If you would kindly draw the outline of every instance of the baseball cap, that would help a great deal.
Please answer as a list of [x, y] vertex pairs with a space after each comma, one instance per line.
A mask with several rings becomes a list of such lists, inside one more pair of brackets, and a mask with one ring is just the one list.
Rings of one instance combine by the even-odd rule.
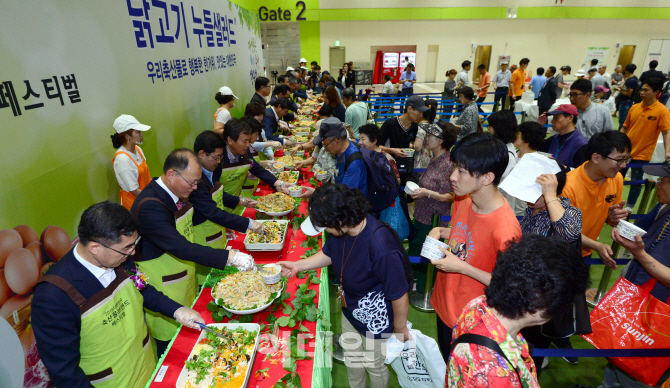
[[219, 88], [218, 92], [225, 96], [226, 95], [230, 95], [234, 97], [234, 99], [239, 99], [239, 98], [235, 96], [230, 88], [226, 86]]
[[546, 115], [550, 115], [567, 114], [575, 116], [576, 116], [580, 115], [577, 109], [574, 105], [570, 104], [560, 104], [557, 109], [552, 111], [547, 112]]
[[148, 131], [151, 127], [147, 125], [141, 124], [134, 116], [128, 115], [123, 114], [116, 118], [114, 122], [113, 126], [117, 133], [122, 133], [127, 131], [133, 129], [141, 131]]
[[595, 87], [594, 90], [595, 93], [606, 93], [610, 91], [611, 90], [606, 88], [603, 86], [599, 85]]
[[299, 62], [300, 63], [304, 63], [302, 62], [306, 63], [308, 61], [304, 58], [301, 58]]
[[582, 77], [586, 76], [586, 71], [585, 73], [584, 69], [580, 69], [574, 74], [578, 77], [582, 76]]
[[311, 221], [310, 217], [308, 216], [303, 222], [300, 227], [300, 228], [305, 235], [310, 236], [314, 236], [319, 234], [323, 232], [326, 228], [327, 227], [318, 227], [314, 225]]
[[345, 127], [339, 119], [335, 117], [330, 117], [322, 120], [319, 131], [317, 136], [315, 136], [313, 141], [315, 145], [320, 146], [324, 139], [331, 137], [340, 136], [344, 130], [346, 131]]
[[666, 160], [662, 165], [646, 165], [642, 167], [645, 173], [653, 176], [664, 177], [670, 177], [670, 160]]
[[507, 65], [510, 63], [507, 61], [503, 61], [499, 64], [503, 65]]
[[290, 67], [287, 67], [286, 71], [293, 71], [294, 69], [295, 68], [288, 66]]
[[423, 113], [424, 112], [430, 109], [427, 105], [426, 107], [424, 100], [419, 96], [413, 95], [406, 100], [405, 106], [408, 107], [408, 106]]

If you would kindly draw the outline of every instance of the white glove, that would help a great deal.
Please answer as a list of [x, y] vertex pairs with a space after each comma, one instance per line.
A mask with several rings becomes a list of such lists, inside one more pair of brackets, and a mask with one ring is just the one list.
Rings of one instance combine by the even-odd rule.
[[176, 310], [174, 314], [175, 320], [180, 324], [193, 329], [201, 330], [200, 326], [194, 322], [205, 323], [203, 319], [200, 314], [196, 311], [190, 308], [183, 306]]
[[281, 128], [288, 129], [288, 125], [287, 123], [283, 121], [279, 121], [279, 125]]
[[228, 265], [231, 265], [237, 268], [241, 271], [245, 272], [251, 270], [255, 267], [255, 262], [252, 256], [248, 254], [244, 253], [238, 251], [233, 257], [228, 259]]

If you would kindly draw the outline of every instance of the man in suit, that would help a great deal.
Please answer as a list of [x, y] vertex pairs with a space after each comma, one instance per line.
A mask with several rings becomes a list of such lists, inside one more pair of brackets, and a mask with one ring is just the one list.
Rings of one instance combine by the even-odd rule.
[[270, 95], [271, 92], [270, 81], [267, 77], [257, 77], [255, 81], [255, 87], [256, 93], [251, 97], [250, 103], [256, 102], [261, 104], [264, 108], [267, 104], [266, 97]]
[[82, 215], [78, 228], [79, 242], [41, 278], [36, 286], [32, 302], [32, 323], [40, 356], [55, 386], [74, 388], [98, 386], [133, 387], [144, 387], [150, 378], [155, 366], [154, 355], [144, 317], [143, 308], [176, 319], [178, 324], [198, 329], [196, 322], [204, 322], [199, 313], [172, 300], [154, 288], [151, 284], [157, 279], [149, 279], [148, 285], [138, 286], [127, 272], [136, 268], [132, 259], [138, 240], [138, 223], [128, 210], [118, 204], [107, 201], [90, 206]]
[[[189, 196], [197, 187], [202, 175], [202, 168], [197, 158], [191, 150], [184, 148], [172, 151], [166, 159], [163, 168], [163, 175], [155, 179], [144, 189], [131, 208], [131, 213], [139, 220], [142, 239], [138, 247], [139, 256], [136, 260], [139, 270], [147, 274], [157, 289], [173, 299], [189, 306], [195, 297], [196, 287], [196, 275], [195, 264], [222, 269], [227, 265], [232, 265], [244, 271], [254, 268], [253, 257], [235, 250], [216, 249], [195, 243], [193, 228], [193, 207], [188, 201]], [[147, 312], [147, 322], [156, 341], [160, 355], [177, 331], [178, 327], [173, 320]]]
[[545, 72], [545, 76], [547, 77], [546, 81], [539, 94], [538, 100], [539, 116], [546, 112], [550, 110], [552, 106], [555, 102], [557, 98], [557, 81], [554, 76], [556, 72], [556, 68], [554, 66], [550, 66]]
[[[300, 113], [298, 105], [295, 103], [291, 97], [291, 88], [288, 86], [283, 84], [279, 84], [274, 87], [273, 94], [270, 100], [270, 106], [279, 98], [283, 97], [287, 99], [289, 103], [289, 111]], [[279, 124], [284, 127], [287, 127], [287, 122], [291, 122], [295, 120], [295, 115], [287, 111], [283, 116], [279, 116], [282, 121]]]
[[[288, 99], [284, 97], [280, 97], [271, 102], [270, 107], [266, 109], [265, 115], [261, 123], [267, 140], [277, 141], [286, 147], [292, 146], [293, 144], [288, 138], [281, 138], [274, 132], [277, 132], [280, 126], [280, 119], [286, 115], [291, 105]], [[225, 130], [224, 132], [224, 139], [225, 137]]]

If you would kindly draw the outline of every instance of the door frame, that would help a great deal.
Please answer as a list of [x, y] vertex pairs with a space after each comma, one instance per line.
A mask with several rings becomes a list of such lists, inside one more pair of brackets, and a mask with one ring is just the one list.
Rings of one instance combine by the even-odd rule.
[[337, 77], [333, 71], [332, 66], [332, 57], [331, 55], [332, 49], [337, 49], [344, 50], [344, 61], [340, 64], [338, 68], [342, 68], [343, 64], [346, 60], [346, 46], [332, 46], [330, 47], [329, 48], [329, 66], [328, 70], [335, 80], [337, 80]]

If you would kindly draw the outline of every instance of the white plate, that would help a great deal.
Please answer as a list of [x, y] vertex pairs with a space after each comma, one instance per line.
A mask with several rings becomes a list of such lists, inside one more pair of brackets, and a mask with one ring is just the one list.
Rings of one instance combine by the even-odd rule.
[[[257, 333], [253, 353], [249, 361], [249, 365], [247, 368], [244, 382], [242, 387], [246, 387], [249, 381], [253, 367], [253, 365], [258, 348], [260, 339], [260, 325], [255, 323], [213, 323], [206, 326], [213, 328], [219, 328], [226, 327], [230, 329], [235, 329], [239, 327], [249, 331], [256, 331]], [[188, 371], [185, 366], [184, 366], [176, 382], [176, 388], [184, 388], [188, 378]], [[207, 332], [203, 330], [197, 340], [193, 347], [203, 338], [206, 337]], [[189, 359], [192, 355], [194, 350], [192, 350], [188, 357]]]
[[[277, 293], [277, 297], [276, 297], [266, 304], [260, 307], [254, 309], [248, 310], [236, 310], [228, 308], [224, 306], [220, 306], [225, 310], [238, 315], [248, 315], [257, 313], [262, 311], [269, 307], [276, 299], [280, 297], [286, 284], [287, 283], [283, 283], [282, 287]], [[218, 300], [214, 294], [215, 287], [213, 287], [211, 293], [214, 300], [214, 303], [218, 305]]]
[[257, 222], [263, 223], [267, 221], [274, 221], [286, 225], [283, 235], [283, 240], [279, 243], [257, 243], [253, 244], [249, 243], [248, 242], [249, 233], [245, 238], [244, 242], [245, 248], [250, 251], [277, 251], [282, 250], [285, 244], [289, 220], [258, 220]]

